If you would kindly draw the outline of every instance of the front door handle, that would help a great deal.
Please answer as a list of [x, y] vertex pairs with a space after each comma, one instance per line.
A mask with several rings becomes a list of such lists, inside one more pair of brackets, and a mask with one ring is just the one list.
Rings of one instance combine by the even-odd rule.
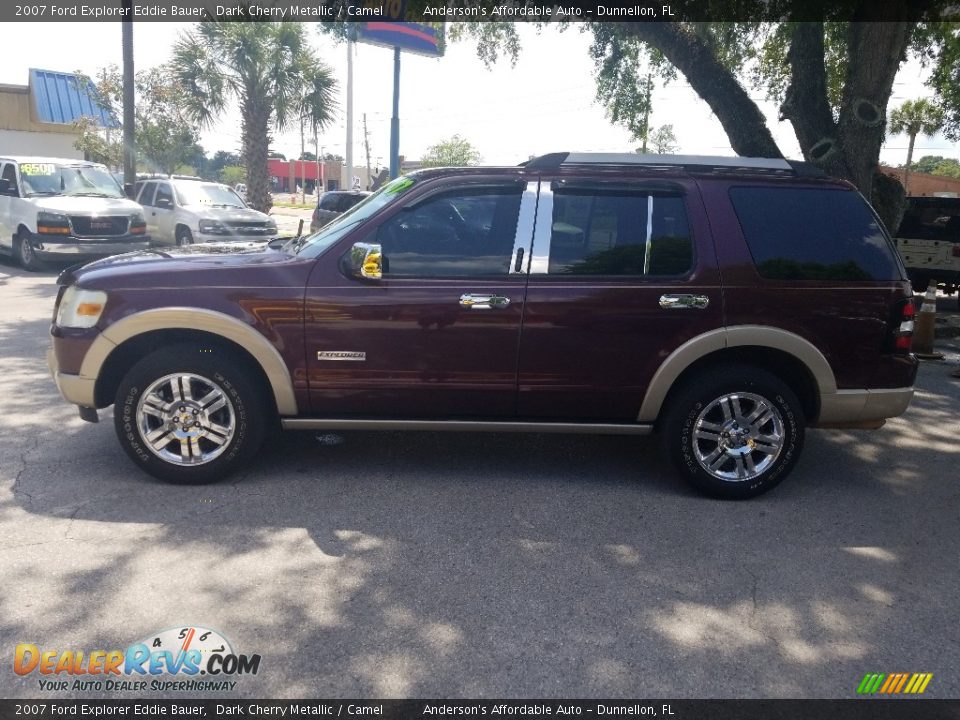
[[709, 298], [703, 295], [681, 294], [665, 294], [660, 297], [659, 303], [661, 308], [666, 309], [704, 309], [708, 307], [709, 303]]
[[504, 309], [508, 307], [510, 303], [510, 299], [504, 296], [485, 294], [464, 294], [459, 298], [459, 303], [462, 307], [479, 310]]

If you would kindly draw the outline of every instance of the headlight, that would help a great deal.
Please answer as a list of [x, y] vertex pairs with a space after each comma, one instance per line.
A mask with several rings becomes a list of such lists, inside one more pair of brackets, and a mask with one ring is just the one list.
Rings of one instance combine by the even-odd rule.
[[230, 234], [231, 231], [229, 227], [218, 221], [214, 220], [199, 220], [199, 229], [202, 234], [214, 234], [223, 235]]
[[37, 230], [38, 234], [47, 234], [70, 235], [70, 230], [69, 218], [66, 215], [44, 211], [40, 211], [37, 215]]
[[139, 213], [134, 213], [130, 219], [130, 233], [135, 234], [142, 234], [146, 232], [146, 223], [143, 215]]
[[56, 323], [59, 327], [68, 328], [91, 328], [97, 323], [104, 309], [107, 299], [107, 294], [102, 291], [85, 289], [72, 285], [65, 291], [58, 308]]

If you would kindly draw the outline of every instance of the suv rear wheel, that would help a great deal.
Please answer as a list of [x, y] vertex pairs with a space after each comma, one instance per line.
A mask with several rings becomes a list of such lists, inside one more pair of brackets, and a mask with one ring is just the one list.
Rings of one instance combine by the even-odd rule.
[[778, 377], [763, 369], [746, 365], [728, 365], [696, 377], [686, 384], [673, 399], [662, 426], [667, 453], [684, 478], [698, 490], [710, 496], [727, 499], [744, 499], [759, 495], [773, 488], [785, 478], [796, 462], [804, 442], [804, 414], [795, 393]]
[[134, 462], [156, 478], [176, 484], [201, 484], [219, 480], [254, 454], [262, 442], [265, 426], [261, 395], [243, 372], [242, 366], [227, 353], [217, 348], [183, 344], [156, 351], [135, 364], [122, 380], [115, 399], [115, 428], [120, 442]]

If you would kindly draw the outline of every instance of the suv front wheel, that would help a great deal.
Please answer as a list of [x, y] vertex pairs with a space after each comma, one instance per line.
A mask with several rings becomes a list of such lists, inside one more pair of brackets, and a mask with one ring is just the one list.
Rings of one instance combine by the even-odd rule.
[[662, 427], [667, 453], [685, 479], [697, 489], [710, 496], [727, 499], [744, 499], [759, 495], [773, 488], [783, 480], [797, 461], [804, 442], [804, 414], [795, 393], [778, 377], [760, 368], [744, 365], [730, 365], [693, 378], [673, 397]]
[[219, 348], [183, 344], [168, 347], [148, 355], [132, 367], [120, 384], [115, 401], [115, 428], [122, 446], [135, 463], [155, 477], [176, 484], [201, 484], [216, 481], [253, 456], [262, 442], [265, 427], [261, 396], [232, 356]]

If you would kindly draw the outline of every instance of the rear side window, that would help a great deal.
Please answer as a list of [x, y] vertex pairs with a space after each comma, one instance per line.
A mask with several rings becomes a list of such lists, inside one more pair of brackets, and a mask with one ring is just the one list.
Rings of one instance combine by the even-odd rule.
[[342, 212], [347, 211], [359, 202], [364, 199], [364, 195], [346, 194], [342, 196], [337, 209]]
[[944, 241], [955, 243], [960, 242], [960, 200], [938, 200], [924, 198], [910, 201], [899, 229], [897, 236], [902, 238]]
[[322, 197], [319, 204], [319, 209], [333, 211], [338, 211], [338, 195], [329, 195], [329, 194]]
[[549, 263], [549, 274], [621, 276], [673, 276], [686, 274], [692, 267], [692, 242], [684, 201], [679, 195], [660, 195], [641, 191], [562, 189], [555, 192]]
[[759, 188], [739, 187], [730, 189], [730, 197], [759, 274], [764, 278], [779, 280], [900, 280], [900, 273], [891, 245], [866, 202], [856, 192], [839, 189], [772, 187]]

